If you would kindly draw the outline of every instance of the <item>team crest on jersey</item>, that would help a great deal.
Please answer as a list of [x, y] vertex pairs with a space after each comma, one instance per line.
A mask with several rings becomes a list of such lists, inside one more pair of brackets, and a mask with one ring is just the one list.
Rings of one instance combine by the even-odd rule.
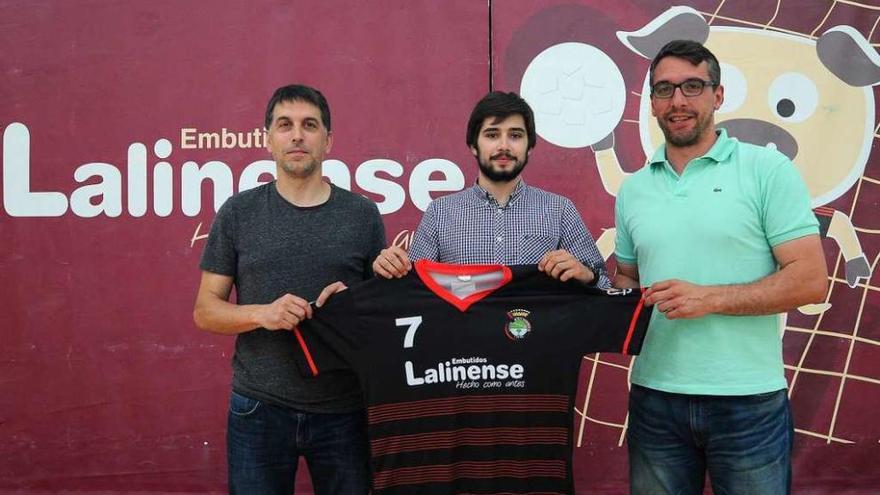
[[515, 309], [508, 312], [507, 311], [508, 321], [505, 326], [505, 333], [507, 337], [514, 341], [524, 339], [531, 331], [531, 325], [527, 318], [530, 313], [529, 311], [522, 309]]

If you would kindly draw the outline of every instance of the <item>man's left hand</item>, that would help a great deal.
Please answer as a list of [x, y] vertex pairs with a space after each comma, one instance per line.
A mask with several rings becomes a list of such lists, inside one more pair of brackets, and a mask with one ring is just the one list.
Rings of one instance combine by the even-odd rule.
[[546, 253], [538, 264], [538, 269], [544, 272], [551, 277], [564, 282], [573, 279], [577, 280], [584, 284], [588, 284], [594, 281], [595, 275], [592, 270], [582, 263], [566, 250], [560, 249]]
[[319, 295], [315, 302], [315, 307], [321, 307], [332, 295], [347, 289], [347, 287], [342, 281], [337, 281], [325, 287]]
[[676, 279], [672, 279], [653, 283], [645, 292], [645, 302], [649, 305], [655, 305], [656, 309], [664, 314], [667, 319], [686, 319], [699, 318], [714, 312], [709, 297], [709, 288]]

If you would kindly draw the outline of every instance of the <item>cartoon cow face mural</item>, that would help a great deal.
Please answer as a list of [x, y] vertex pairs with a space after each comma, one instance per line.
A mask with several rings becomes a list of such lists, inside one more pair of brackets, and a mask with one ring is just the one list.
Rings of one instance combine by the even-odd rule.
[[[652, 58], [667, 41], [680, 36], [703, 43], [719, 58], [726, 101], [715, 115], [716, 125], [741, 141], [776, 147], [795, 163], [808, 185], [814, 207], [829, 203], [844, 194], [863, 173], [873, 139], [874, 119], [874, 97], [870, 86], [880, 81], [880, 57], [856, 31], [846, 26], [829, 30], [816, 41], [799, 36], [759, 29], [719, 26], [710, 28], [700, 14], [689, 8], [677, 7], [656, 18], [661, 24], [648, 26], [634, 33], [618, 33], [622, 42], [642, 56]], [[650, 101], [646, 78], [640, 110], [640, 131], [646, 153], [651, 153], [664, 139], [650, 112]]]
[[[860, 33], [848, 26], [838, 26], [827, 31], [816, 40], [768, 30], [708, 25], [700, 13], [690, 7], [672, 7], [636, 32], [618, 32], [619, 40], [636, 53], [650, 59], [668, 42], [674, 39], [687, 39], [704, 43], [720, 60], [725, 100], [715, 115], [716, 125], [742, 141], [776, 148], [793, 160], [807, 184], [823, 235], [836, 241], [846, 262], [845, 271], [848, 284], [853, 288], [861, 278], [869, 279], [870, 269], [848, 215], [823, 206], [847, 192], [863, 174], [873, 142], [875, 118], [872, 86], [880, 82], [880, 57]], [[650, 112], [650, 93], [647, 74], [641, 94], [639, 122], [641, 141], [647, 157], [663, 142], [663, 135]], [[608, 192], [614, 195], [624, 175], [613, 153], [613, 135], [593, 146], [602, 179]]]

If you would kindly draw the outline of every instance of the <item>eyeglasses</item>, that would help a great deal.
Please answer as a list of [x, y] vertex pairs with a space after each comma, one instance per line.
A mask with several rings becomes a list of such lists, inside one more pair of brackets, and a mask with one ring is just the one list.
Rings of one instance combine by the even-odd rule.
[[677, 85], [667, 81], [662, 81], [658, 82], [651, 87], [651, 96], [661, 99], [668, 99], [673, 97], [676, 88], [680, 88], [683, 95], [687, 97], [693, 97], [701, 95], [706, 86], [710, 86], [714, 87], [718, 84], [714, 81], [709, 81], [694, 78], [683, 81]]

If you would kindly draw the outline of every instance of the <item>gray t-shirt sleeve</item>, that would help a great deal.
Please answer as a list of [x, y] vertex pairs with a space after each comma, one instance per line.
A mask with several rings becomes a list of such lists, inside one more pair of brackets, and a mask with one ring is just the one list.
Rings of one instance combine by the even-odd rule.
[[235, 211], [228, 200], [220, 209], [214, 219], [201, 259], [200, 268], [205, 271], [233, 277], [236, 275], [237, 261], [237, 255], [234, 238], [235, 226]]
[[371, 217], [372, 223], [370, 228], [369, 247], [369, 255], [365, 263], [364, 270], [365, 279], [373, 277], [372, 263], [378, 256], [380, 252], [386, 245], [385, 228], [381, 216], [375, 203], [370, 203], [374, 213]]

